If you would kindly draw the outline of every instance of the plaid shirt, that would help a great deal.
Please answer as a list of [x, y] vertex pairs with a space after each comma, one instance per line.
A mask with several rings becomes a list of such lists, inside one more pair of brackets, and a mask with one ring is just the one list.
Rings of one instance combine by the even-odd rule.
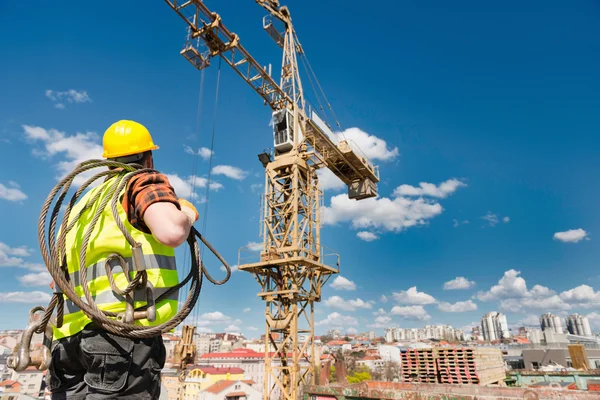
[[124, 209], [127, 213], [129, 221], [133, 227], [146, 233], [151, 234], [150, 230], [143, 221], [143, 216], [148, 207], [153, 204], [159, 202], [171, 202], [179, 209], [181, 209], [177, 196], [167, 177], [163, 174], [154, 171], [137, 175], [128, 182], [126, 194], [123, 198], [122, 203]]

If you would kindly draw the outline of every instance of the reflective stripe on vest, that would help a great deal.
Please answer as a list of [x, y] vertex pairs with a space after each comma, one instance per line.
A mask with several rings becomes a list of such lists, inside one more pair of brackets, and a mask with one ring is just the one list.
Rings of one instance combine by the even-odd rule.
[[[131, 279], [135, 276], [136, 271], [132, 261], [132, 249], [114, 220], [110, 201], [102, 212], [90, 236], [86, 254], [86, 264], [87, 282], [90, 293], [99, 309], [118, 313], [125, 310], [126, 304], [123, 298], [112, 291], [105, 268], [105, 261], [113, 252], [122, 256], [128, 265]], [[117, 206], [119, 218], [135, 241], [142, 245], [148, 281], [154, 286], [154, 299], [179, 283], [175, 260], [175, 250], [158, 242], [153, 236], [140, 231], [132, 227], [119, 200]], [[76, 294], [86, 301], [80, 282], [80, 264], [79, 253], [90, 223], [99, 206], [115, 181], [115, 177], [92, 189], [77, 202], [70, 213], [71, 218], [79, 214], [78, 220], [66, 236], [66, 258], [69, 276], [75, 287]], [[91, 321], [76, 305], [65, 296], [65, 308], [62, 328], [53, 328], [54, 339], [70, 336], [80, 331]], [[178, 307], [178, 290], [156, 304], [156, 321], [150, 322], [145, 319], [135, 321], [135, 325], [152, 326], [161, 324], [172, 318], [176, 314]], [[129, 281], [124, 274], [116, 258], [110, 262], [112, 274], [117, 287], [123, 289], [128, 285]], [[134, 293], [135, 298], [134, 307], [146, 305], [146, 291], [139, 288]], [[86, 203], [99, 192], [101, 193], [97, 201], [84, 210]], [[124, 194], [125, 188], [120, 194]]]

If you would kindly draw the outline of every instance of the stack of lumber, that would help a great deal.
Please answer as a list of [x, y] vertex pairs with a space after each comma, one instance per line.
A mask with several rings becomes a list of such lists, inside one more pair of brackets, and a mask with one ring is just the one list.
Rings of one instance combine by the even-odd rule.
[[435, 350], [430, 348], [426, 349], [408, 349], [406, 352], [402, 353], [401, 372], [403, 382], [434, 383], [438, 383], [438, 375], [437, 371]]
[[501, 350], [496, 348], [477, 348], [440, 348], [436, 349], [437, 357], [437, 367], [439, 374], [440, 383], [487, 385], [493, 383], [502, 382], [506, 376], [505, 368]]

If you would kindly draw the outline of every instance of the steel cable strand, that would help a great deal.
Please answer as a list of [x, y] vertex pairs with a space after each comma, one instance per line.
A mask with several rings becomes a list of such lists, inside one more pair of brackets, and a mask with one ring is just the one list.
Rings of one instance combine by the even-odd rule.
[[[215, 284], [223, 284], [229, 279], [231, 272], [230, 267], [206, 240], [195, 232], [190, 232], [188, 243], [193, 254], [191, 272], [184, 280], [167, 292], [157, 298], [156, 302], [161, 300], [166, 295], [184, 285], [193, 277], [189, 295], [181, 310], [170, 320], [160, 325], [152, 327], [146, 327], [126, 324], [106, 318], [103, 312], [99, 312], [95, 304], [87, 304], [75, 293], [72, 284], [65, 279], [64, 272], [60, 264], [60, 256], [65, 254], [65, 237], [81, 214], [81, 212], [71, 224], [67, 223], [70, 210], [76, 199], [87, 186], [100, 177], [110, 175], [111, 171], [106, 171], [96, 175], [83, 185], [72, 198], [70, 203], [66, 210], [62, 227], [68, 227], [61, 231], [57, 246], [50, 240], [50, 253], [56, 257], [49, 256], [47, 246], [44, 240], [44, 229], [48, 210], [52, 201], [60, 189], [64, 188], [58, 201], [62, 203], [66, 193], [76, 175], [89, 169], [101, 166], [112, 166], [122, 168], [128, 166], [118, 163], [105, 161], [92, 160], [79, 164], [75, 170], [56, 185], [49, 195], [43, 206], [40, 216], [38, 234], [43, 257], [56, 283], [72, 302], [76, 305], [89, 317], [95, 320], [106, 329], [116, 334], [124, 334], [134, 337], [147, 337], [171, 330], [185, 319], [198, 299], [202, 282], [202, 275], [206, 274], [208, 279]], [[217, 281], [208, 274], [200, 259], [199, 247], [194, 236], [198, 236], [226, 267], [227, 277], [221, 281]], [[55, 227], [57, 214], [62, 204], [57, 204], [54, 210], [51, 225]], [[60, 311], [61, 316], [57, 316], [57, 320], [62, 320], [63, 301], [58, 301], [57, 312]], [[122, 188], [133, 175], [128, 174], [127, 179], [121, 179], [117, 181]], [[119, 192], [112, 187], [110, 192], [112, 197]], [[52, 230], [48, 237], [55, 237]], [[87, 284], [82, 286], [87, 289]], [[103, 202], [104, 207], [107, 202]]]
[[[52, 201], [48, 201], [48, 199], [53, 199], [62, 186], [63, 190], [53, 211], [50, 227], [50, 243], [54, 243], [54, 231], [56, 224], [56, 219], [60, 211], [60, 208], [68, 191], [72, 179], [71, 174], [56, 185], [55, 190], [51, 192], [42, 209], [42, 214], [46, 213]], [[48, 307], [46, 308], [42, 320], [43, 322], [35, 333], [43, 333], [48, 322], [50, 322], [54, 306], [58, 303], [57, 314], [57, 318], [56, 322], [51, 322], [56, 326], [61, 327], [62, 323], [64, 308], [64, 299], [59, 292], [55, 292]], [[111, 172], [110, 170], [102, 172], [82, 186], [73, 197], [65, 212], [66, 216], [65, 221], [66, 221], [70, 212], [70, 209], [83, 190], [96, 179]], [[47, 249], [44, 242], [40, 241], [45, 245], [41, 246], [43, 259], [46, 261], [47, 257]], [[38, 240], [41, 232], [43, 235], [45, 224], [45, 217], [44, 220], [38, 228]], [[53, 245], [50, 250], [52, 254], [56, 253]], [[51, 269], [48, 263], [46, 263], [49, 273]], [[56, 254], [55, 259], [61, 256]], [[75, 175], [79, 173], [74, 171]], [[85, 163], [80, 164], [84, 165]]]

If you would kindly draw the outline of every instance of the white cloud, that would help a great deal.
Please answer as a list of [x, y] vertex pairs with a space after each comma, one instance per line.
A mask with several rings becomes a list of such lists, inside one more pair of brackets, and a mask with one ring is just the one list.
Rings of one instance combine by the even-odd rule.
[[556, 232], [553, 237], [555, 239], [567, 243], [576, 243], [587, 237], [589, 233], [584, 230], [580, 228], [578, 229], [574, 229], [562, 232]]
[[549, 310], [567, 310], [572, 309], [570, 305], [565, 303], [557, 294], [552, 296], [543, 298], [530, 297], [518, 298], [511, 298], [500, 301], [500, 308], [505, 311], [516, 312], [524, 312], [528, 310], [548, 311]]
[[499, 220], [497, 215], [492, 213], [489, 210], [488, 212], [485, 216], [481, 217], [483, 219], [487, 221], [488, 221], [489, 225], [493, 227], [497, 224]]
[[383, 308], [379, 308], [377, 311], [373, 312], [373, 315], [378, 316], [382, 316], [387, 314], [385, 310]]
[[[46, 130], [40, 127], [26, 125], [22, 125], [24, 132], [26, 138], [32, 141], [41, 141], [43, 149], [34, 149], [33, 154], [40, 157], [49, 159], [55, 157], [59, 157], [62, 159], [56, 163], [55, 167], [59, 174], [55, 179], [60, 180], [74, 169], [80, 162], [92, 159], [101, 159], [103, 151], [98, 135], [94, 132], [78, 133], [70, 136], [63, 132], [53, 129]], [[79, 186], [92, 176], [100, 171], [96, 168], [79, 175], [74, 179], [74, 185]]]
[[446, 302], [441, 302], [438, 306], [439, 310], [445, 312], [454, 312], [452, 313], [460, 312], [464, 312], [473, 311], [477, 310], [477, 306], [471, 299], [466, 301], [459, 301], [453, 304]]
[[45, 93], [46, 97], [47, 97], [54, 102], [55, 108], [62, 109], [66, 108], [64, 102], [73, 103], [83, 103], [92, 101], [86, 91], [80, 91], [72, 89], [65, 91], [60, 91], [46, 90]]
[[510, 217], [506, 216], [507, 217], [503, 217], [503, 222], [506, 223], [510, 222]]
[[351, 222], [352, 227], [356, 229], [377, 228], [383, 228], [388, 231], [398, 232], [410, 227], [426, 224], [427, 220], [441, 214], [443, 209], [439, 203], [430, 202], [422, 198], [416, 199], [411, 199], [400, 197], [394, 199], [386, 198], [370, 198], [359, 201], [350, 200], [345, 193], [331, 197], [329, 206], [324, 206], [323, 225], [334, 225], [341, 222]]
[[347, 334], [357, 334], [358, 332], [359, 331], [355, 328], [348, 328], [346, 331]]
[[600, 330], [600, 313], [596, 312], [592, 312], [586, 315], [588, 319], [593, 330]]
[[226, 165], [218, 165], [212, 168], [212, 174], [219, 175], [224, 175], [232, 179], [243, 180], [247, 176], [247, 172], [237, 167]]
[[258, 331], [259, 329], [255, 327], [251, 326], [247, 328], [248, 330], [253, 331]]
[[376, 316], [374, 323], [372, 324], [367, 325], [367, 327], [376, 329], [379, 328], [388, 328], [392, 319], [391, 317], [385, 315], [381, 315], [377, 317]]
[[214, 155], [214, 151], [212, 151], [208, 148], [204, 147], [201, 147], [197, 150], [192, 149], [189, 145], [184, 145], [184, 151], [189, 154], [194, 155], [199, 155], [202, 159], [207, 160], [209, 159], [211, 155]]
[[459, 290], [472, 288], [476, 284], [474, 281], [470, 281], [466, 278], [461, 276], [460, 277], [456, 277], [455, 279], [445, 282], [443, 286], [443, 290]]
[[216, 312], [211, 312], [202, 314], [201, 319], [204, 321], [200, 321], [199, 325], [203, 324], [208, 325], [220, 323], [229, 322], [232, 318], [228, 316], [219, 311], [214, 311]]
[[419, 187], [415, 187], [410, 185], [404, 184], [396, 188], [394, 192], [394, 196], [429, 196], [439, 198], [445, 198], [456, 191], [460, 187], [466, 187], [466, 184], [456, 179], [450, 179], [437, 186], [435, 184], [424, 182], [420, 182]]
[[39, 291], [33, 291], [31, 292], [0, 292], [0, 302], [25, 303], [41, 303], [42, 305], [50, 301], [51, 297], [48, 293], [43, 292]]
[[561, 300], [569, 304], [571, 304], [577, 307], [585, 308], [589, 308], [596, 307], [600, 306], [600, 291], [596, 292], [593, 288], [587, 285], [583, 284], [572, 289], [562, 292], [559, 296]]
[[339, 274], [329, 286], [337, 290], [356, 290], [356, 286], [354, 282], [349, 280], [345, 278], [340, 275]]
[[52, 282], [52, 278], [48, 271], [44, 271], [36, 273], [31, 273], [21, 276], [17, 278], [21, 283], [24, 286], [30, 287], [35, 286], [48, 286]]
[[381, 295], [380, 300], [381, 303], [387, 303], [388, 299], [385, 295]]
[[366, 302], [359, 298], [352, 300], [346, 300], [339, 296], [331, 296], [325, 301], [325, 305], [332, 308], [336, 308], [347, 311], [354, 311], [358, 308], [368, 309], [372, 308], [372, 302]]
[[412, 306], [394, 306], [391, 311], [391, 314], [399, 316], [405, 319], [409, 319], [418, 320], [422, 321], [431, 319], [431, 317], [425, 310], [422, 305], [414, 305]]
[[224, 330], [226, 333], [234, 332], [232, 333], [238, 333], [241, 331], [240, 327], [237, 326], [232, 324], [232, 325], [227, 326]]
[[200, 333], [214, 333], [214, 331], [213, 329], [201, 326], [198, 326], [196, 329], [197, 332]]
[[[231, 266], [230, 267], [232, 275], [235, 272], [239, 271], [238, 266], [239, 265], [233, 265]], [[224, 265], [221, 265], [220, 270], [224, 272], [226, 272], [226, 269]]]
[[[575, 288], [569, 291], [563, 292], [560, 296], [554, 291], [544, 286], [536, 284], [530, 291], [528, 288], [525, 279], [520, 276], [520, 272], [513, 269], [505, 272], [503, 277], [499, 280], [497, 285], [492, 286], [488, 292], [478, 292], [475, 297], [482, 301], [498, 300], [501, 309], [508, 312], [527, 312], [528, 310], [537, 311], [561, 311], [570, 310], [575, 303], [584, 308], [593, 305], [593, 300], [589, 298], [590, 290], [586, 288], [580, 289]], [[584, 298], [588, 295], [588, 299]]]
[[249, 308], [245, 308], [244, 307], [243, 312], [249, 312], [252, 310]]
[[356, 151], [355, 144], [359, 150], [358, 154], [363, 153], [368, 158], [372, 160], [378, 159], [379, 160], [391, 160], [395, 158], [399, 155], [398, 147], [389, 148], [385, 141], [373, 135], [370, 135], [358, 128], [353, 127], [345, 130], [337, 135], [340, 141], [346, 139], [350, 142], [352, 148], [353, 147]]
[[322, 168], [317, 170], [317, 174], [319, 182], [320, 189], [324, 191], [329, 190], [334, 190], [338, 191], [347, 187], [345, 183], [338, 178], [330, 169], [326, 168]]
[[28, 197], [20, 188], [20, 187], [17, 183], [13, 181], [9, 181], [7, 185], [0, 183], [0, 199], [11, 201], [21, 201], [27, 199]]
[[0, 267], [18, 267], [28, 269], [28, 270], [38, 272], [47, 271], [47, 268], [42, 264], [25, 261], [22, 257], [26, 257], [30, 256], [33, 250], [25, 246], [11, 247], [4, 243], [0, 242]]
[[525, 297], [528, 291], [525, 279], [519, 276], [521, 272], [512, 269], [505, 272], [503, 277], [499, 280], [497, 285], [495, 285], [487, 292], [479, 292], [477, 296], [479, 300], [486, 301], [495, 300], [503, 298], [516, 297]]
[[247, 249], [253, 252], [258, 252], [262, 250], [263, 248], [263, 243], [261, 242], [248, 242], [246, 246]]
[[3, 254], [12, 256], [21, 257], [28, 257], [32, 255], [33, 249], [31, 249], [25, 246], [14, 247], [10, 247], [10, 246], [2, 242], [0, 242], [0, 252], [5, 253]]
[[[441, 214], [443, 210], [442, 206], [436, 201], [422, 197], [415, 198], [402, 196], [399, 193], [407, 191], [400, 186], [394, 191], [393, 198], [381, 197], [368, 198], [360, 201], [350, 200], [346, 194], [341, 194], [334, 196], [330, 199], [330, 206], [324, 207], [323, 218], [323, 224], [333, 225], [342, 222], [351, 222], [354, 229], [382, 228], [388, 231], [399, 232], [407, 228], [420, 225], [426, 225], [430, 219]], [[442, 184], [438, 190], [445, 193], [450, 194], [449, 189]]]
[[357, 233], [357, 237], [358, 237], [363, 240], [369, 242], [376, 240], [379, 238], [377, 235], [371, 232], [367, 231], [361, 231]]
[[458, 219], [453, 219], [453, 227], [455, 227], [455, 228], [461, 225], [462, 224], [469, 224], [469, 221], [467, 220], [463, 220], [462, 222], [457, 220]]
[[421, 305], [431, 304], [436, 302], [435, 298], [432, 296], [423, 292], [418, 292], [417, 287], [413, 286], [407, 290], [393, 293], [393, 297], [397, 302], [406, 304]]
[[[192, 199], [197, 200], [199, 196], [194, 189], [198, 188], [206, 188], [209, 179], [202, 177], [196, 177], [190, 176], [183, 178], [175, 174], [165, 174], [171, 185], [175, 191], [177, 196], [181, 198]], [[222, 184], [212, 180], [209, 185], [210, 190], [217, 191], [223, 188]], [[201, 203], [205, 201], [204, 197], [201, 197], [199, 201]]]
[[531, 314], [527, 316], [518, 321], [517, 325], [520, 325], [532, 327], [539, 327], [540, 325], [539, 316]]
[[351, 316], [344, 316], [337, 312], [332, 312], [334, 313], [329, 314], [326, 319], [316, 322], [316, 325], [321, 326], [321, 325], [334, 326], [354, 326], [358, 325], [357, 319]]

